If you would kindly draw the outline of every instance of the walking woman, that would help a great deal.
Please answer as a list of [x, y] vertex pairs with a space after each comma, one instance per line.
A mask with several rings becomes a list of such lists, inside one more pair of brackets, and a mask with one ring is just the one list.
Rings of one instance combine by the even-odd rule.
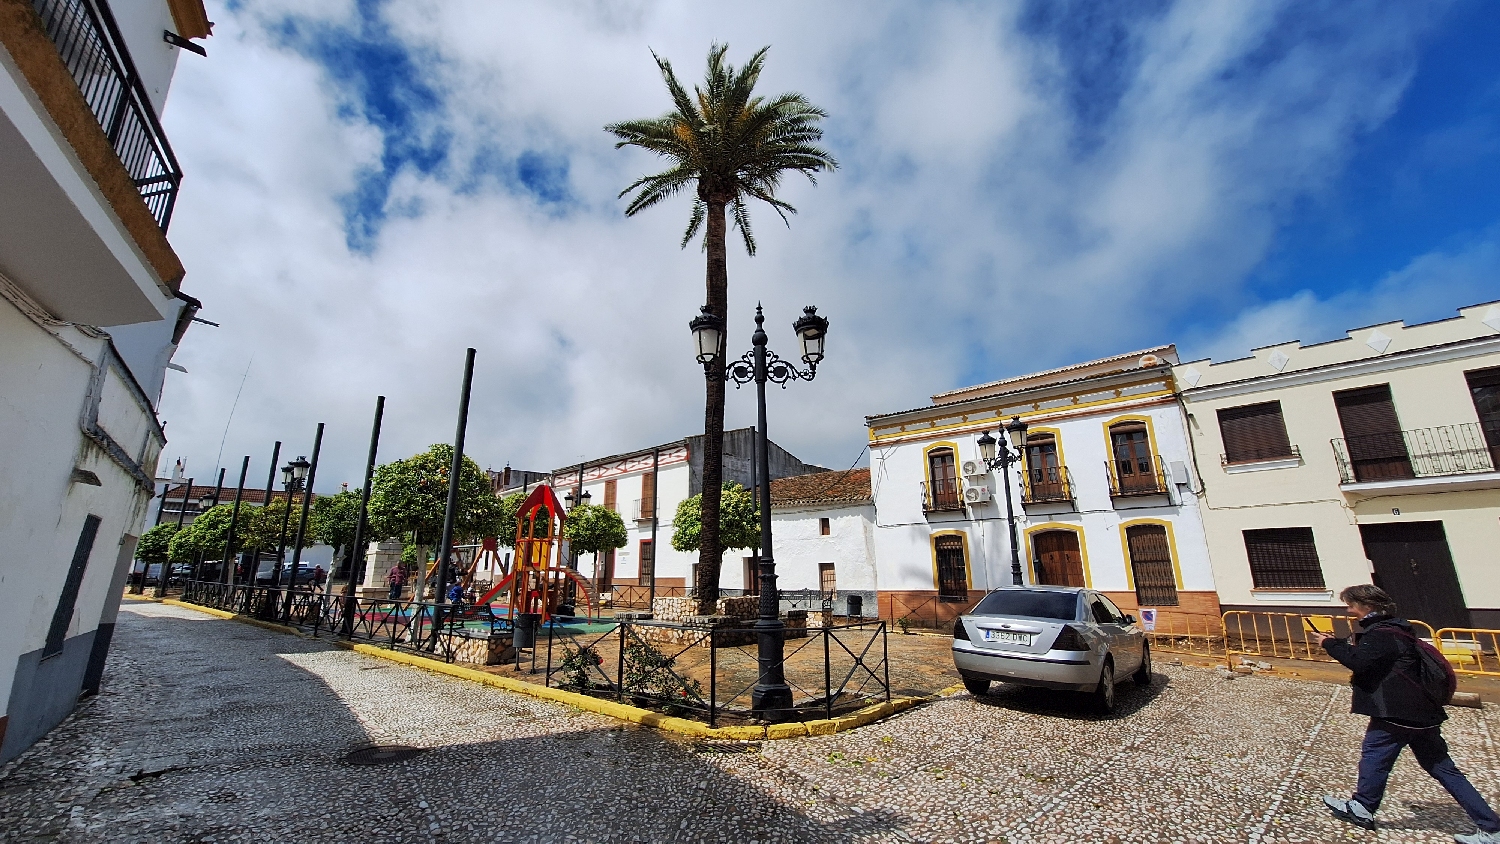
[[1449, 792], [1477, 826], [1478, 832], [1453, 836], [1458, 844], [1500, 844], [1500, 818], [1453, 762], [1441, 733], [1441, 724], [1447, 717], [1442, 705], [1422, 683], [1422, 654], [1410, 624], [1397, 616], [1397, 606], [1388, 594], [1373, 585], [1357, 585], [1344, 589], [1339, 596], [1358, 623], [1352, 644], [1328, 634], [1320, 634], [1321, 644], [1330, 656], [1352, 671], [1352, 713], [1371, 716], [1363, 742], [1356, 789], [1351, 798], [1325, 797], [1323, 802], [1338, 818], [1372, 830], [1375, 826], [1374, 815], [1380, 805], [1393, 767], [1402, 749], [1409, 746], [1420, 766]]

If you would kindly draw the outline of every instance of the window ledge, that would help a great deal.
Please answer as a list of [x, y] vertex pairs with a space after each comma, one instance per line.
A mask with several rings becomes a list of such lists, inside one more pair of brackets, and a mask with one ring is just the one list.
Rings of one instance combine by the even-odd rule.
[[1300, 455], [1290, 455], [1292, 456], [1235, 463], [1227, 463], [1222, 466], [1223, 470], [1226, 474], [1234, 474], [1291, 468], [1295, 468], [1304, 464]]
[[1334, 597], [1333, 590], [1272, 589], [1251, 589], [1251, 595], [1255, 600], [1264, 602], [1324, 604], [1332, 602]]

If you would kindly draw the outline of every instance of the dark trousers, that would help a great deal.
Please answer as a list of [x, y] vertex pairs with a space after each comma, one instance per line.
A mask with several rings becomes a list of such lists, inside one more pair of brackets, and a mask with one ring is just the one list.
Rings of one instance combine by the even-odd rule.
[[402, 584], [398, 583], [391, 583], [389, 586], [389, 600], [396, 601], [400, 599], [403, 588]]
[[1465, 811], [1479, 829], [1488, 832], [1500, 832], [1500, 819], [1451, 759], [1446, 742], [1441, 735], [1440, 728], [1415, 729], [1372, 718], [1365, 734], [1358, 772], [1358, 784], [1353, 798], [1373, 813], [1378, 809], [1385, 792], [1390, 773], [1402, 749], [1410, 747], [1420, 766], [1443, 786]]

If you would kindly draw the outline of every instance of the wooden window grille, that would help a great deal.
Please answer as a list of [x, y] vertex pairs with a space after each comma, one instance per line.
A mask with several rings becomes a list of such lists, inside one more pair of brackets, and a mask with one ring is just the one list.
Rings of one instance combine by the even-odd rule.
[[640, 518], [644, 520], [654, 519], [656, 484], [656, 477], [654, 472], [649, 472], [642, 475], [641, 491]]
[[820, 590], [825, 598], [832, 597], [836, 589], [835, 563], [819, 563], [819, 576]]
[[639, 554], [638, 585], [647, 587], [651, 586], [654, 580], [654, 544], [652, 540], [639, 540]]
[[939, 602], [966, 602], [968, 598], [968, 581], [963, 539], [959, 536], [951, 535], [943, 535], [933, 539], [937, 567]]
[[1309, 527], [1245, 530], [1243, 534], [1252, 578], [1253, 587], [1261, 589], [1325, 589], [1325, 582], [1314, 540], [1313, 530]]
[[617, 510], [617, 480], [606, 480], [604, 484], [603, 506], [607, 509], [612, 510]]
[[1166, 528], [1160, 525], [1136, 525], [1125, 530], [1139, 607], [1178, 606], [1178, 597], [1175, 574]]
[[827, 536], [831, 534], [831, 525], [830, 518], [824, 517], [819, 519], [819, 531], [821, 536]]

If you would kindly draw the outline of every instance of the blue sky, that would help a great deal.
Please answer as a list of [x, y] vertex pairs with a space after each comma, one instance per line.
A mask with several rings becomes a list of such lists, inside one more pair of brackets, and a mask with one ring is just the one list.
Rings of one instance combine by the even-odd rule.
[[[471, 454], [482, 463], [542, 469], [677, 438], [701, 427], [701, 375], [688, 355], [686, 323], [702, 300], [703, 255], [676, 247], [689, 210], [686, 200], [626, 220], [617, 191], [656, 164], [642, 152], [614, 150], [604, 124], [663, 112], [668, 104], [649, 51], [671, 58], [684, 80], [698, 79], [708, 44], [727, 40], [733, 62], [770, 43], [764, 91], [799, 90], [828, 111], [826, 144], [844, 166], [815, 187], [793, 178], [784, 195], [802, 211], [785, 228], [767, 208], [753, 209], [761, 253], [730, 249], [731, 342], [747, 343], [753, 302], [766, 303], [774, 348], [791, 344], [790, 321], [809, 302], [832, 319], [828, 360], [817, 379], [773, 398], [774, 437], [804, 458], [843, 468], [863, 447], [863, 416], [920, 405], [940, 390], [1175, 341], [1187, 357], [1229, 358], [1288, 338], [1314, 342], [1375, 321], [1446, 318], [1461, 306], [1499, 297], [1500, 249], [1500, 8], [1490, 3], [1340, 5], [1309, 3], [762, 3], [753, 8], [672, 2], [526, 4], [455, 0], [208, 3], [217, 24], [208, 59], [181, 62], [164, 120], [187, 174], [171, 239], [189, 268], [187, 287], [224, 328], [192, 332], [161, 409], [174, 434], [168, 455], [211, 470], [223, 437], [226, 463], [329, 423], [330, 476], [355, 480], [373, 395], [388, 395], [387, 456], [400, 456], [448, 437], [464, 346], [479, 349]], [[751, 422], [750, 395], [731, 396], [729, 425]], [[245, 393], [231, 423], [228, 409], [248, 364]]]

